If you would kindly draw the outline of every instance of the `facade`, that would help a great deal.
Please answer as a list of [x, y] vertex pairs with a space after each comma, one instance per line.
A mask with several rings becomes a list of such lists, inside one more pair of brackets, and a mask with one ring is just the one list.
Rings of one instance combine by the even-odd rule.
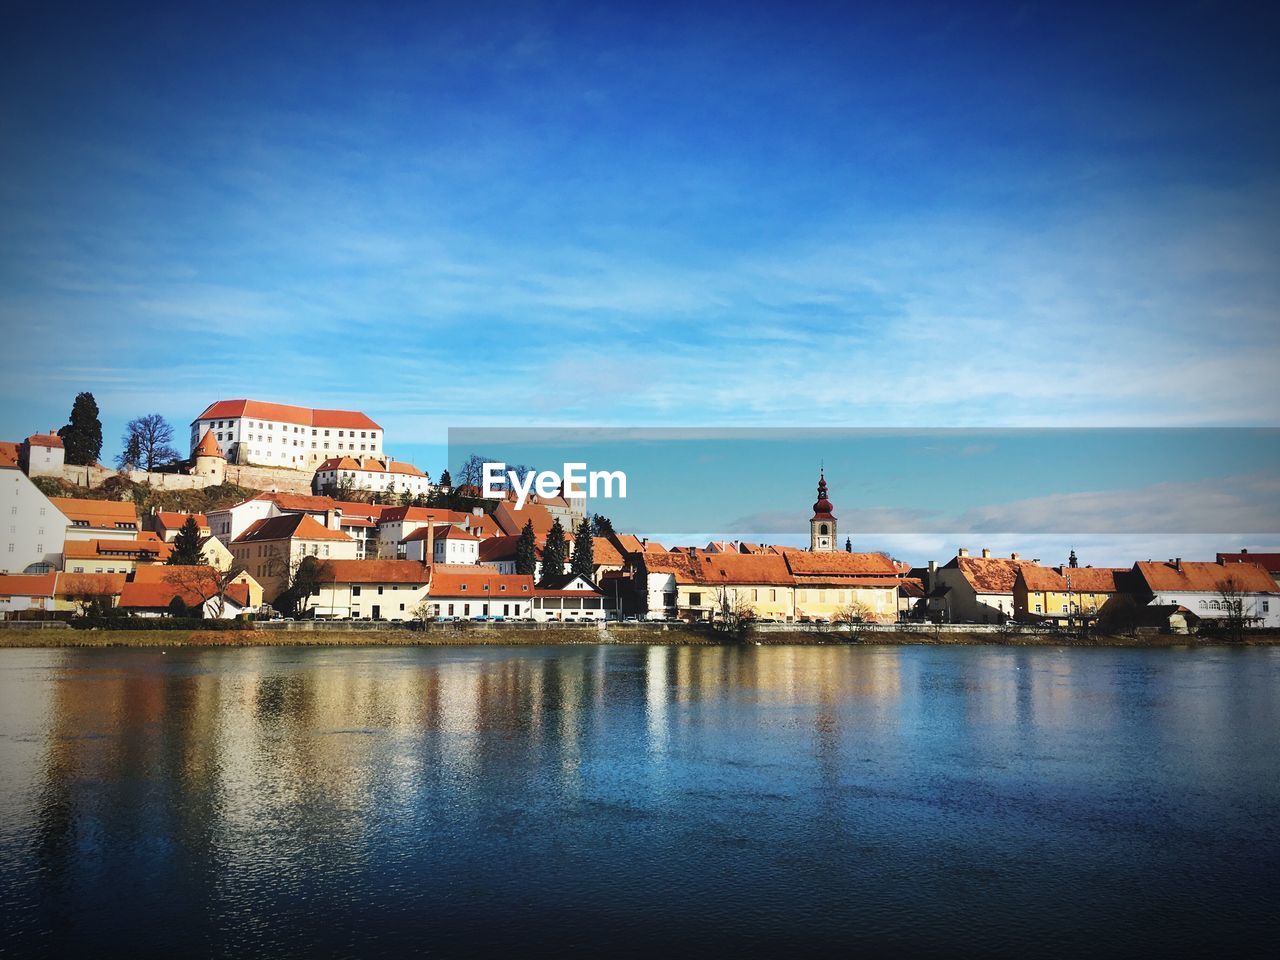
[[[415, 531], [401, 541], [404, 551], [404, 559], [439, 564], [464, 565], [475, 565], [478, 561], [479, 538], [466, 529], [450, 524], [428, 524]], [[428, 562], [428, 551], [431, 555]]]
[[1236, 553], [1218, 553], [1215, 558], [1219, 564], [1242, 563], [1252, 563], [1262, 567], [1269, 573], [1276, 582], [1280, 585], [1280, 553], [1251, 553], [1246, 549]]
[[466, 528], [472, 515], [464, 512], [433, 508], [401, 506], [384, 508], [378, 523], [378, 559], [404, 559], [406, 555], [405, 539], [417, 531], [423, 529], [429, 524], [448, 524]]
[[63, 443], [53, 430], [46, 434], [35, 434], [25, 439], [20, 446], [19, 456], [21, 469], [30, 477], [43, 476], [51, 476], [61, 478], [63, 471], [65, 452]]
[[162, 540], [173, 543], [189, 516], [195, 518], [201, 537], [206, 537], [211, 535], [208, 519], [204, 514], [191, 514], [167, 511], [157, 511], [153, 516], [153, 529]]
[[16, 467], [0, 468], [0, 573], [13, 574], [29, 573], [33, 574], [46, 573], [61, 568], [63, 544], [69, 522], [67, 516]]
[[479, 567], [436, 566], [432, 572], [432, 581], [429, 591], [430, 609], [433, 616], [448, 619], [478, 619], [483, 618], [528, 619], [533, 616], [534, 581], [531, 576], [505, 575]]
[[895, 623], [899, 618], [899, 598], [900, 584], [899, 565], [882, 553], [818, 552], [791, 551], [780, 555], [794, 579], [794, 618], [800, 622], [862, 622]]
[[191, 448], [193, 453], [206, 432], [211, 432], [231, 463], [281, 467], [310, 471], [329, 458], [336, 456], [382, 457], [383, 453], [383, 429], [362, 412], [316, 409], [244, 399], [217, 401], [205, 409], [191, 424]]
[[432, 568], [414, 560], [331, 560], [325, 566], [325, 581], [306, 605], [317, 619], [364, 619], [406, 621], [421, 618], [432, 573]]
[[83, 614], [92, 604], [106, 610], [117, 606], [127, 577], [125, 573], [108, 573], [96, 574], [62, 572], [57, 575], [55, 610]]
[[318, 466], [312, 484], [317, 493], [335, 494], [348, 484], [351, 490], [405, 494], [413, 497], [426, 496], [432, 491], [429, 477], [411, 464], [389, 458], [361, 458], [347, 456], [328, 458]]
[[324, 527], [308, 514], [300, 513], [275, 516], [256, 521], [228, 546], [236, 562], [261, 584], [267, 601], [272, 602], [289, 586], [290, 578], [303, 558], [311, 555], [321, 561], [357, 559], [357, 543], [345, 533]]
[[1231, 563], [1189, 562], [1178, 558], [1167, 562], [1137, 562], [1133, 569], [1136, 589], [1149, 606], [1174, 606], [1183, 608], [1202, 620], [1219, 620], [1232, 616], [1231, 604], [1238, 604], [1238, 612], [1255, 625], [1264, 628], [1280, 628], [1280, 589], [1267, 571], [1254, 563]]
[[535, 587], [532, 614], [534, 620], [541, 622], [600, 621], [615, 617], [615, 609], [595, 584], [579, 575], [566, 574], [559, 577], [554, 577]]
[[199, 611], [198, 616], [209, 619], [230, 619], [256, 611], [250, 579], [245, 575], [231, 584], [219, 595], [217, 573], [208, 567], [164, 566], [139, 570], [131, 580], [124, 582], [117, 607], [134, 616], [151, 617], [171, 615], [173, 600], [178, 597], [189, 611]]

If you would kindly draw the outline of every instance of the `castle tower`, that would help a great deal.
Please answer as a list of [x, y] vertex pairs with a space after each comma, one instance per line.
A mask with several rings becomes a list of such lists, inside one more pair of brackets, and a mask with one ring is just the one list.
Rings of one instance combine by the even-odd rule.
[[193, 475], [208, 477], [212, 485], [219, 485], [224, 482], [226, 461], [225, 456], [211, 430], [207, 430], [194, 451]]
[[837, 521], [832, 512], [833, 506], [828, 497], [828, 491], [824, 473], [821, 470], [817, 490], [818, 497], [813, 507], [814, 515], [810, 521], [811, 533], [810, 552], [834, 552], [837, 539]]

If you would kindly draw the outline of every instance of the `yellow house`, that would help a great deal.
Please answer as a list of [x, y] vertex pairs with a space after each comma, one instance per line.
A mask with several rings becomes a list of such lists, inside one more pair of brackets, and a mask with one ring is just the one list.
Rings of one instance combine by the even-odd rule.
[[1015, 614], [1018, 620], [1067, 622], [1073, 617], [1096, 615], [1110, 598], [1122, 591], [1116, 577], [1129, 572], [1127, 568], [1062, 567], [1052, 568], [1031, 564], [1023, 564], [1018, 571], [1013, 590]]
[[166, 562], [172, 551], [172, 545], [161, 540], [155, 533], [142, 533], [137, 539], [112, 539], [66, 540], [63, 553], [63, 571], [71, 573], [84, 574], [132, 573], [137, 567]]
[[822, 552], [787, 551], [783, 556], [795, 582], [795, 618], [801, 621], [833, 622], [851, 619], [882, 623], [895, 623], [898, 618], [899, 569], [892, 559], [882, 553]]

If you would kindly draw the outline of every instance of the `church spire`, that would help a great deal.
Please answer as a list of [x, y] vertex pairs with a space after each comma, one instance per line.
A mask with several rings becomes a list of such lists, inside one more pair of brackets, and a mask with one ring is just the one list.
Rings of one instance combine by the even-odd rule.
[[836, 549], [836, 519], [833, 513], [834, 508], [829, 498], [824, 466], [820, 466], [820, 475], [817, 488], [817, 499], [813, 506], [813, 516], [810, 521], [811, 533], [810, 551], [815, 552], [830, 552]]

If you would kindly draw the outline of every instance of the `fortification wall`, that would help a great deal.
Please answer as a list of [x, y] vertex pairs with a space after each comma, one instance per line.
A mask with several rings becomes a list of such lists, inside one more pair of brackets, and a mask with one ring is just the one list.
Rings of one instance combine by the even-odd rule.
[[[256, 490], [310, 494], [313, 473], [282, 468], [227, 465], [224, 481]], [[202, 489], [211, 484], [211, 479], [203, 476], [130, 470], [126, 474], [131, 481], [164, 490], [183, 490]], [[65, 465], [62, 474], [64, 480], [82, 488], [89, 489], [99, 487], [107, 478], [118, 475], [118, 471], [99, 466], [79, 466]]]

